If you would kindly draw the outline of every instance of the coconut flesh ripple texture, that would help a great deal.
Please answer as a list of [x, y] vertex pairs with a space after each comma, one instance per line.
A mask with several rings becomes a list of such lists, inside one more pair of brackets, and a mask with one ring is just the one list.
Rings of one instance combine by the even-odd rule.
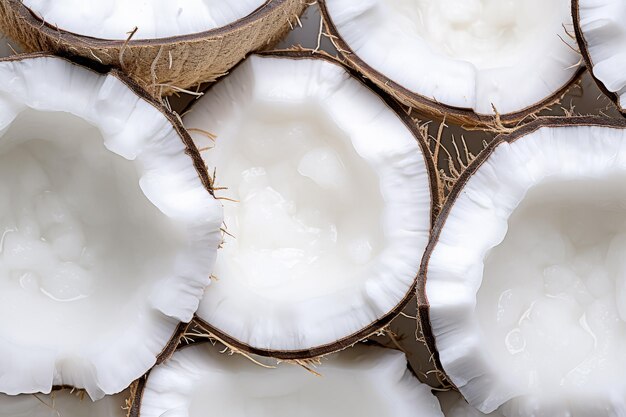
[[[626, 370], [626, 266], [624, 255], [626, 248], [626, 129], [591, 126], [564, 127], [543, 127], [510, 143], [502, 142], [469, 179], [452, 204], [428, 264], [426, 292], [430, 306], [430, 320], [441, 362], [447, 374], [471, 404], [488, 413], [506, 402], [503, 409], [508, 417], [529, 416], [592, 415], [596, 417], [622, 415], [625, 411], [626, 384], [623, 377]], [[480, 225], [480, 233], [474, 233], [475, 225]]]
[[618, 104], [622, 112], [626, 111], [626, 73], [622, 69], [626, 64], [626, 2], [621, 0], [578, 0], [579, 25], [592, 67], [593, 76], [602, 83], [605, 88], [617, 96]]
[[153, 39], [192, 34], [221, 27], [247, 16], [264, 4], [266, 0], [106, 0], [23, 0], [24, 4], [47, 23], [66, 31], [95, 38], [117, 40], [126, 40], [134, 27], [139, 28], [132, 39]]
[[566, 85], [576, 72], [580, 56], [565, 42], [570, 40], [562, 26], [571, 27], [570, 1], [565, 0], [325, 0], [324, 4], [339, 34], [357, 56], [376, 71], [412, 92], [447, 106], [472, 109], [476, 114], [493, 114], [492, 104], [502, 114], [521, 111], [546, 99]]
[[28, 57], [0, 63], [0, 318], [0, 392], [11, 394], [50, 391], [54, 384], [85, 388], [92, 398], [121, 391], [152, 366], [181, 321], [190, 321], [209, 278], [220, 239], [221, 207], [202, 184], [177, 130], [159, 107], [137, 96], [119, 77], [101, 75], [56, 57]]
[[155, 368], [150, 374], [141, 399], [140, 417], [178, 416], [183, 417], [204, 417], [213, 410], [219, 410], [221, 414], [231, 417], [290, 417], [296, 415], [300, 417], [326, 416], [331, 417], [350, 416], [373, 417], [385, 416], [404, 417], [416, 416], [425, 417], [443, 417], [440, 407], [429, 386], [420, 383], [408, 369], [405, 355], [397, 351], [374, 347], [355, 347], [330, 357], [314, 370], [322, 376], [316, 376], [298, 366], [282, 365], [275, 369], [268, 370], [239, 355], [227, 356], [209, 344], [187, 347], [178, 352], [166, 363]]
[[126, 415], [125, 407], [125, 400], [129, 396], [128, 392], [113, 396], [109, 396], [94, 402], [79, 392], [71, 392], [67, 390], [60, 390], [47, 395], [40, 394], [13, 396], [0, 394], [0, 417], [122, 417]]
[[199, 100], [184, 119], [186, 127], [209, 131], [217, 136], [214, 142], [199, 134], [193, 136], [199, 148], [212, 147], [203, 155], [211, 173], [216, 169], [217, 187], [228, 187], [219, 194], [237, 201], [224, 203], [226, 225], [228, 232], [215, 269], [217, 280], [205, 294], [197, 314], [204, 321], [228, 336], [254, 348], [276, 351], [302, 350], [332, 344], [370, 326], [409, 296], [429, 233], [431, 197], [426, 163], [416, 139], [400, 118], [377, 96], [337, 65], [320, 59], [298, 59], [252, 56], [233, 73], [210, 90]]

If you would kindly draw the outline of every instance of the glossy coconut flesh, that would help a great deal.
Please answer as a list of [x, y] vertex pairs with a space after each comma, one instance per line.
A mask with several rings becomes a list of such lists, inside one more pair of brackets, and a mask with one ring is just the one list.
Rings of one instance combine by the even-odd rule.
[[113, 396], [109, 396], [95, 402], [91, 401], [84, 393], [61, 390], [48, 395], [40, 394], [14, 396], [0, 395], [0, 417], [122, 417], [126, 415], [124, 408], [128, 392]]
[[267, 0], [149, 0], [113, 0], [109, 1], [89, 0], [25, 0], [23, 3], [47, 23], [66, 31], [89, 37], [116, 40], [126, 40], [132, 31], [138, 28], [132, 39], [151, 39], [193, 34], [225, 26], [249, 15], [264, 4]]
[[541, 101], [553, 94], [569, 81], [576, 71], [580, 57], [566, 43], [576, 44], [566, 35], [563, 25], [571, 27], [570, 5], [566, 0], [534, 0], [522, 2], [507, 0], [325, 0], [325, 6], [339, 34], [357, 56], [372, 68], [411, 92], [445, 105], [471, 109], [480, 114], [493, 114], [493, 106], [502, 114], [520, 111]]

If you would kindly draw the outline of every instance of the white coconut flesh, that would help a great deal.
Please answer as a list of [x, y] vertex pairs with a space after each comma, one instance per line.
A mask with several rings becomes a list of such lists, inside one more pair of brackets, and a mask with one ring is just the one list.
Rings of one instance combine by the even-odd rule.
[[626, 2], [611, 0], [578, 0], [579, 25], [591, 64], [593, 76], [603, 84], [606, 89], [617, 96], [620, 109], [625, 111], [626, 101], [626, 77], [621, 69], [626, 63], [626, 23]]
[[46, 23], [63, 30], [77, 34], [101, 39], [118, 40], [126, 40], [135, 28], [138, 29], [131, 39], [152, 39], [194, 34], [225, 26], [246, 17], [265, 4], [268, 0], [149, 0], [113, 0], [109, 1], [91, 0], [23, 0], [23, 4], [31, 10]]
[[67, 385], [86, 389], [93, 398], [121, 391], [151, 367], [181, 321], [190, 321], [209, 278], [220, 238], [221, 208], [202, 184], [179, 134], [159, 108], [135, 95], [118, 77], [100, 75], [58, 58], [40, 57], [0, 62], [0, 322], [0, 392], [12, 394], [50, 391], [53, 385]]
[[[204, 297], [197, 314], [214, 328], [246, 345], [265, 350], [288, 351], [307, 349], [332, 344], [370, 326], [401, 303], [413, 286], [420, 258], [428, 238], [431, 201], [428, 174], [423, 155], [415, 138], [400, 118], [385, 102], [338, 66], [323, 60], [252, 56], [233, 73], [206, 93], [183, 120], [200, 148], [211, 147], [202, 154], [211, 172], [216, 171], [216, 187], [228, 187], [217, 194], [234, 201], [223, 200], [227, 233], [214, 273], [217, 280]], [[212, 132], [217, 137], [213, 142], [196, 129]]]
[[494, 411], [493, 413], [485, 414], [476, 409], [467, 403], [463, 397], [457, 391], [445, 391], [443, 392], [437, 392], [436, 395], [440, 403], [442, 411], [445, 417], [482, 417], [486, 416], [491, 417], [505, 417], [500, 411]]
[[113, 396], [109, 396], [94, 402], [82, 393], [65, 390], [60, 390], [47, 395], [43, 394], [38, 394], [11, 396], [0, 394], [0, 417], [122, 417], [126, 416], [125, 405], [125, 399], [129, 397], [127, 392]]
[[582, 126], [544, 127], [510, 144], [503, 142], [469, 179], [451, 208], [428, 264], [426, 292], [430, 306], [430, 320], [441, 362], [447, 374], [472, 405], [487, 413], [506, 403], [506, 416], [620, 415], [625, 411], [626, 385], [623, 380], [626, 364], [623, 353], [626, 346], [626, 265], [623, 254], [626, 249], [626, 151], [626, 131], [621, 129]]
[[356, 347], [331, 356], [314, 369], [320, 376], [315, 375], [298, 366], [282, 365], [275, 369], [266, 369], [239, 355], [225, 355], [213, 346], [207, 344], [185, 348], [178, 352], [167, 362], [156, 367], [150, 374], [141, 399], [140, 417], [202, 417], [215, 410], [232, 417], [241, 417], [253, 415], [257, 417], [290, 417], [296, 415], [303, 417], [324, 416], [335, 417], [354, 415], [365, 417], [384, 416], [406, 417], [417, 415], [421, 417], [442, 417], [438, 402], [428, 386], [419, 382], [408, 370], [405, 355], [397, 351], [374, 347]]
[[494, 114], [492, 104], [500, 114], [521, 111], [544, 100], [563, 88], [574, 75], [579, 61], [579, 56], [568, 43], [576, 44], [566, 35], [563, 25], [571, 28], [570, 2], [565, 0], [533, 0], [520, 2], [513, 0], [325, 0], [324, 4], [339, 34], [357, 56], [373, 69], [413, 93], [447, 106], [470, 109], [479, 114]]

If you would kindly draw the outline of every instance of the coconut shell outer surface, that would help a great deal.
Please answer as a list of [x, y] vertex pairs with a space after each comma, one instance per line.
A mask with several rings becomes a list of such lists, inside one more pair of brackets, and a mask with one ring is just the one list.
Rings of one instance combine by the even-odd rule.
[[583, 32], [581, 28], [580, 15], [579, 0], [572, 0], [571, 4], [574, 29], [575, 34], [579, 49], [586, 67], [589, 73], [598, 87], [616, 106], [616, 107], [622, 116], [626, 117], [626, 109], [623, 109], [620, 105], [618, 95], [614, 92], [609, 91], [602, 81], [595, 77], [593, 73], [593, 65], [594, 65], [589, 52], [588, 45]]
[[158, 39], [133, 40], [130, 32], [128, 40], [112, 40], [98, 39], [68, 32], [48, 24], [18, 0], [0, 0], [0, 29], [28, 52], [47, 51], [63, 56], [87, 58], [102, 65], [119, 68], [135, 80], [153, 96], [167, 95], [201, 83], [213, 81], [226, 73], [250, 52], [268, 47], [280, 40], [293, 26], [307, 6], [306, 0], [269, 0], [261, 7], [246, 17], [226, 26], [199, 33]]
[[[196, 315], [193, 322], [208, 336], [222, 343], [235, 352], [239, 352], [288, 361], [297, 361], [315, 359], [329, 355], [351, 347], [384, 330], [403, 310], [414, 296], [418, 278], [401, 301], [396, 305], [394, 309], [360, 331], [329, 344], [313, 347], [309, 349], [284, 351], [259, 349], [242, 342], [219, 330], [200, 318]], [[437, 170], [427, 143], [419, 132], [416, 123], [398, 101], [390, 97], [369, 81], [365, 79], [357, 72], [348, 67], [344, 63], [332, 56], [322, 52], [294, 50], [261, 52], [258, 55], [289, 59], [320, 59], [342, 67], [352, 77], [359, 81], [374, 94], [378, 95], [393, 112], [397, 115], [412, 134], [417, 142], [422, 152], [429, 175], [429, 183], [431, 202], [431, 214], [430, 219], [431, 229], [436, 219], [436, 210], [440, 205], [437, 179]], [[190, 106], [187, 110], [189, 110], [194, 106]]]
[[425, 116], [454, 123], [469, 128], [494, 128], [501, 124], [508, 126], [514, 125], [547, 108], [553, 104], [558, 103], [567, 92], [579, 79], [585, 70], [584, 66], [579, 67], [572, 77], [557, 91], [543, 100], [517, 112], [497, 115], [478, 114], [471, 109], [449, 106], [409, 90], [377, 71], [359, 57], [341, 37], [328, 11], [325, 0], [319, 0], [318, 2], [326, 31], [333, 44], [350, 66], [369, 79], [380, 88], [404, 105], [422, 112]]
[[626, 121], [606, 117], [592, 116], [576, 116], [574, 117], [545, 117], [539, 118], [519, 128], [512, 133], [497, 136], [472, 162], [460, 176], [454, 185], [434, 223], [430, 239], [422, 260], [417, 283], [418, 323], [429, 351], [437, 369], [445, 375], [449, 384], [454, 386], [447, 376], [441, 363], [436, 340], [432, 331], [430, 316], [430, 307], [426, 290], [429, 259], [436, 246], [449, 214], [457, 199], [463, 192], [467, 182], [489, 158], [498, 146], [519, 140], [541, 128], [546, 127], [592, 126], [622, 129], [626, 129]]

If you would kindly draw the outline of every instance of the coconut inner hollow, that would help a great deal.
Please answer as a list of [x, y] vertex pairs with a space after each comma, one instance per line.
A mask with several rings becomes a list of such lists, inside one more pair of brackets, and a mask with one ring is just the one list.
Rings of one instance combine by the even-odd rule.
[[510, 373], [510, 381], [518, 381], [522, 388], [549, 398], [553, 391], [584, 386], [591, 392], [597, 389], [606, 389], [608, 381], [621, 386], [626, 363], [623, 353], [626, 348], [626, 206], [624, 175], [597, 180], [553, 181], [533, 187], [510, 217], [507, 237], [486, 256], [482, 285], [478, 293], [477, 306], [478, 317], [493, 359]]
[[47, 23], [60, 29], [82, 35], [104, 39], [125, 40], [136, 26], [137, 30], [132, 39], [149, 39], [192, 34], [224, 26], [247, 16], [266, 3], [266, 0], [136, 0], [24, 0], [23, 3]]
[[[472, 109], [479, 114], [493, 114], [492, 104], [501, 114], [522, 110], [546, 98], [558, 90], [573, 76], [579, 58], [561, 38], [566, 36], [562, 24], [571, 25], [569, 2], [564, 0], [532, 0], [526, 1], [502, 0], [325, 0], [324, 4], [338, 32], [358, 57], [375, 70], [410, 91], [445, 105]], [[526, 76], [530, 73], [538, 75], [530, 79]]]
[[44, 112], [28, 110], [22, 112], [0, 139], [0, 315], [14, 320], [0, 320], [0, 332], [3, 338], [26, 345], [44, 345], [56, 349], [67, 349], [66, 354], [72, 355], [73, 347], [82, 340], [104, 338], [108, 329], [116, 328], [123, 319], [134, 316], [134, 295], [160, 271], [172, 271], [177, 248], [181, 245], [179, 225], [160, 212], [146, 197], [139, 186], [139, 178], [135, 167], [120, 156], [106, 149], [98, 129], [67, 113]]

